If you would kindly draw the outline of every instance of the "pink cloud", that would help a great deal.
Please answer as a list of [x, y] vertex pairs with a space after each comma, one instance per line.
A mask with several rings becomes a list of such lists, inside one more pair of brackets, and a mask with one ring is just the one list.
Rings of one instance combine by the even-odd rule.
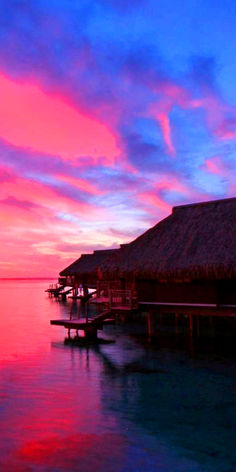
[[[1, 228], [0, 241], [0, 277], [15, 276], [19, 277], [34, 276], [56, 276], [62, 268], [69, 264], [72, 260], [78, 258], [85, 247], [91, 251], [99, 244], [109, 247], [114, 241], [111, 235], [107, 235], [106, 231], [98, 233], [94, 229], [100, 222], [109, 217], [108, 210], [86, 203], [73, 200], [60, 194], [46, 185], [19, 177], [9, 171], [6, 179], [2, 180], [0, 188], [0, 224]], [[97, 193], [96, 187], [91, 186], [91, 192]], [[83, 179], [80, 185], [85, 185]]]
[[225, 165], [221, 158], [218, 156], [213, 156], [215, 157], [206, 160], [205, 165], [205, 169], [211, 173], [218, 175], [223, 176], [226, 174], [228, 174], [228, 170]]
[[1, 138], [16, 146], [30, 149], [35, 151], [53, 155], [58, 155], [65, 159], [69, 159], [73, 160], [83, 156], [92, 156], [96, 163], [102, 157], [108, 165], [113, 165], [116, 157], [120, 154], [114, 133], [110, 130], [108, 126], [89, 116], [85, 112], [67, 104], [63, 98], [43, 92], [40, 88], [33, 84], [15, 82], [0, 73], [0, 99], [1, 103], [0, 112], [0, 134]]
[[223, 140], [227, 140], [236, 139], [236, 120], [235, 118], [233, 119], [223, 120], [217, 130], [217, 135]]
[[[187, 109], [192, 110], [197, 109], [201, 109], [205, 111], [207, 125], [209, 130], [223, 140], [234, 139], [236, 138], [235, 115], [236, 111], [234, 107], [231, 107], [226, 104], [221, 97], [210, 91], [202, 97], [196, 99], [191, 91], [173, 82], [168, 81], [160, 84], [154, 89], [157, 95], [157, 100], [154, 106], [151, 106], [151, 113], [158, 121], [162, 130], [164, 139], [168, 153], [173, 156], [177, 153], [176, 149], [173, 142], [172, 133], [172, 125], [170, 115], [173, 109], [176, 105], [183, 109]], [[225, 117], [230, 114], [231, 119], [226, 119]]]
[[227, 192], [228, 196], [235, 196], [236, 190], [235, 179], [236, 181], [236, 168], [231, 165], [224, 162], [223, 158], [219, 156], [215, 156], [211, 158], [206, 160], [205, 165], [204, 167], [203, 165], [203, 170], [205, 170], [222, 178], [224, 178], [227, 183]]
[[176, 149], [174, 145], [171, 133], [172, 129], [170, 118], [170, 114], [174, 106], [177, 105], [182, 108], [194, 108], [192, 101], [192, 96], [190, 92], [186, 89], [178, 84], [176, 84], [173, 82], [167, 81], [167, 82], [158, 83], [158, 87], [154, 87], [154, 90], [157, 94], [157, 103], [151, 108], [151, 112], [155, 117], [159, 123], [161, 127], [163, 133], [163, 137], [168, 151], [170, 155], [175, 156], [177, 153]]
[[83, 214], [87, 217], [91, 216], [91, 217], [100, 212], [103, 213], [103, 210], [86, 202], [82, 202], [73, 200], [60, 194], [48, 186], [38, 182], [28, 179], [19, 177], [15, 177], [10, 181], [3, 182], [0, 187], [0, 200], [7, 199], [9, 196], [17, 199], [21, 201], [28, 201], [32, 203], [38, 204], [51, 210], [54, 212], [65, 212], [72, 213], [76, 215]]
[[158, 182], [152, 182], [150, 190], [144, 192], [140, 192], [138, 197], [142, 203], [149, 206], [149, 210], [151, 214], [156, 213], [156, 209], [160, 210], [161, 213], [170, 213], [173, 205], [167, 202], [168, 192], [176, 192], [180, 194], [184, 200], [189, 199], [189, 203], [193, 201], [200, 201], [209, 198], [209, 195], [205, 192], [200, 191], [184, 182], [179, 179], [175, 176], [170, 173], [159, 176]]
[[138, 197], [141, 202], [146, 205], [146, 204], [150, 207], [151, 213], [155, 213], [156, 215], [156, 209], [160, 210], [161, 212], [170, 213], [171, 209], [171, 205], [167, 203], [164, 199], [159, 196], [157, 192], [148, 191], [140, 193]]
[[159, 122], [162, 129], [165, 142], [170, 155], [176, 155], [176, 150], [173, 144], [171, 136], [171, 130], [169, 116], [163, 112], [158, 112], [160, 113], [157, 113], [156, 117]]
[[57, 174], [56, 177], [60, 180], [79, 189], [89, 193], [92, 195], [103, 195], [105, 192], [97, 187], [97, 186], [83, 179], [79, 178], [75, 178], [73, 177], [60, 174]]

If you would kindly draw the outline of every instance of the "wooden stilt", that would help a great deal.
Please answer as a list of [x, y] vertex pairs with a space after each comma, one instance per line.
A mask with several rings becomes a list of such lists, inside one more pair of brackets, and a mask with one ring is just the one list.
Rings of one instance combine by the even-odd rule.
[[190, 336], [190, 349], [191, 355], [194, 355], [194, 344], [193, 327], [193, 316], [191, 313], [189, 316], [189, 320]]
[[193, 316], [191, 313], [189, 316], [189, 321], [190, 335], [192, 338], [193, 334]]
[[82, 318], [81, 317], [82, 309], [82, 300], [79, 300], [78, 313], [78, 319]]
[[214, 319], [214, 317], [213, 316], [209, 316], [209, 323], [210, 329], [210, 333], [213, 337], [215, 334]]
[[200, 319], [198, 314], [196, 317], [196, 332], [198, 339], [200, 335]]
[[150, 312], [148, 312], [147, 315], [147, 322], [148, 338], [149, 342], [150, 342], [155, 334], [155, 330], [154, 323], [153, 314]]
[[175, 331], [176, 335], [178, 335], [178, 331], [179, 319], [179, 314], [177, 313], [175, 313]]
[[97, 327], [93, 326], [89, 326], [89, 328], [88, 326], [84, 332], [85, 332], [85, 338], [94, 340], [97, 339]]

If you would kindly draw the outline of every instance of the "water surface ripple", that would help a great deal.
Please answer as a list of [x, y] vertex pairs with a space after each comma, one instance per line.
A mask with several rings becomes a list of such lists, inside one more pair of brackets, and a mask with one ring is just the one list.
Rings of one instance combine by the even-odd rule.
[[134, 326], [107, 326], [99, 336], [116, 342], [87, 348], [64, 345], [65, 328], [50, 326], [49, 319], [68, 316], [71, 301], [63, 302], [48, 297], [44, 290], [48, 284], [43, 281], [16, 281], [0, 281], [1, 325], [0, 336], [0, 472], [7, 472], [114, 472], [191, 472], [232, 472], [236, 470], [235, 442], [236, 418], [235, 359], [211, 355], [192, 357], [188, 352], [167, 348], [150, 347], [141, 343]]

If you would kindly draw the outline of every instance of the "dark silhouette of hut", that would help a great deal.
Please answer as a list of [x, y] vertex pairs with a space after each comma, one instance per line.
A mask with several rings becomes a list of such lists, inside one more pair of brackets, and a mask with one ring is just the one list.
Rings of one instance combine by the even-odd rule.
[[138, 295], [138, 301], [152, 304], [164, 308], [169, 306], [182, 307], [187, 306], [199, 311], [208, 309], [213, 310], [226, 309], [236, 313], [236, 197], [219, 200], [178, 206], [174, 207], [171, 214], [126, 246], [120, 249], [102, 264], [101, 268], [104, 278], [114, 279], [123, 281], [123, 288], [134, 287]]
[[109, 255], [114, 254], [119, 249], [110, 249], [106, 250], [96, 250], [91, 254], [82, 254], [80, 258], [75, 261], [63, 270], [60, 272], [60, 276], [59, 281], [65, 285], [78, 286], [80, 285], [87, 286], [94, 288], [96, 287], [97, 281], [100, 277], [99, 268]]

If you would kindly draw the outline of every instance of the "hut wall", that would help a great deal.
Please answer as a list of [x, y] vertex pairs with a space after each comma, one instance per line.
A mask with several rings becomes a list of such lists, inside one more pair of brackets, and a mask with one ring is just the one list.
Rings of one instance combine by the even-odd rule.
[[218, 303], [218, 292], [217, 283], [210, 281], [175, 282], [159, 282], [156, 280], [137, 280], [136, 283], [139, 301], [146, 301], [164, 303], [180, 303], [213, 304]]
[[157, 284], [158, 286], [157, 280], [137, 279], [136, 282], [136, 288], [138, 299], [138, 301], [150, 302], [151, 301], [157, 301]]
[[82, 284], [87, 286], [91, 288], [96, 288], [97, 277], [96, 276], [91, 274], [89, 275], [83, 275], [76, 274], [74, 277], [74, 283], [76, 283], [78, 285]]
[[220, 280], [218, 284], [219, 304], [228, 305], [236, 305], [236, 280]]

